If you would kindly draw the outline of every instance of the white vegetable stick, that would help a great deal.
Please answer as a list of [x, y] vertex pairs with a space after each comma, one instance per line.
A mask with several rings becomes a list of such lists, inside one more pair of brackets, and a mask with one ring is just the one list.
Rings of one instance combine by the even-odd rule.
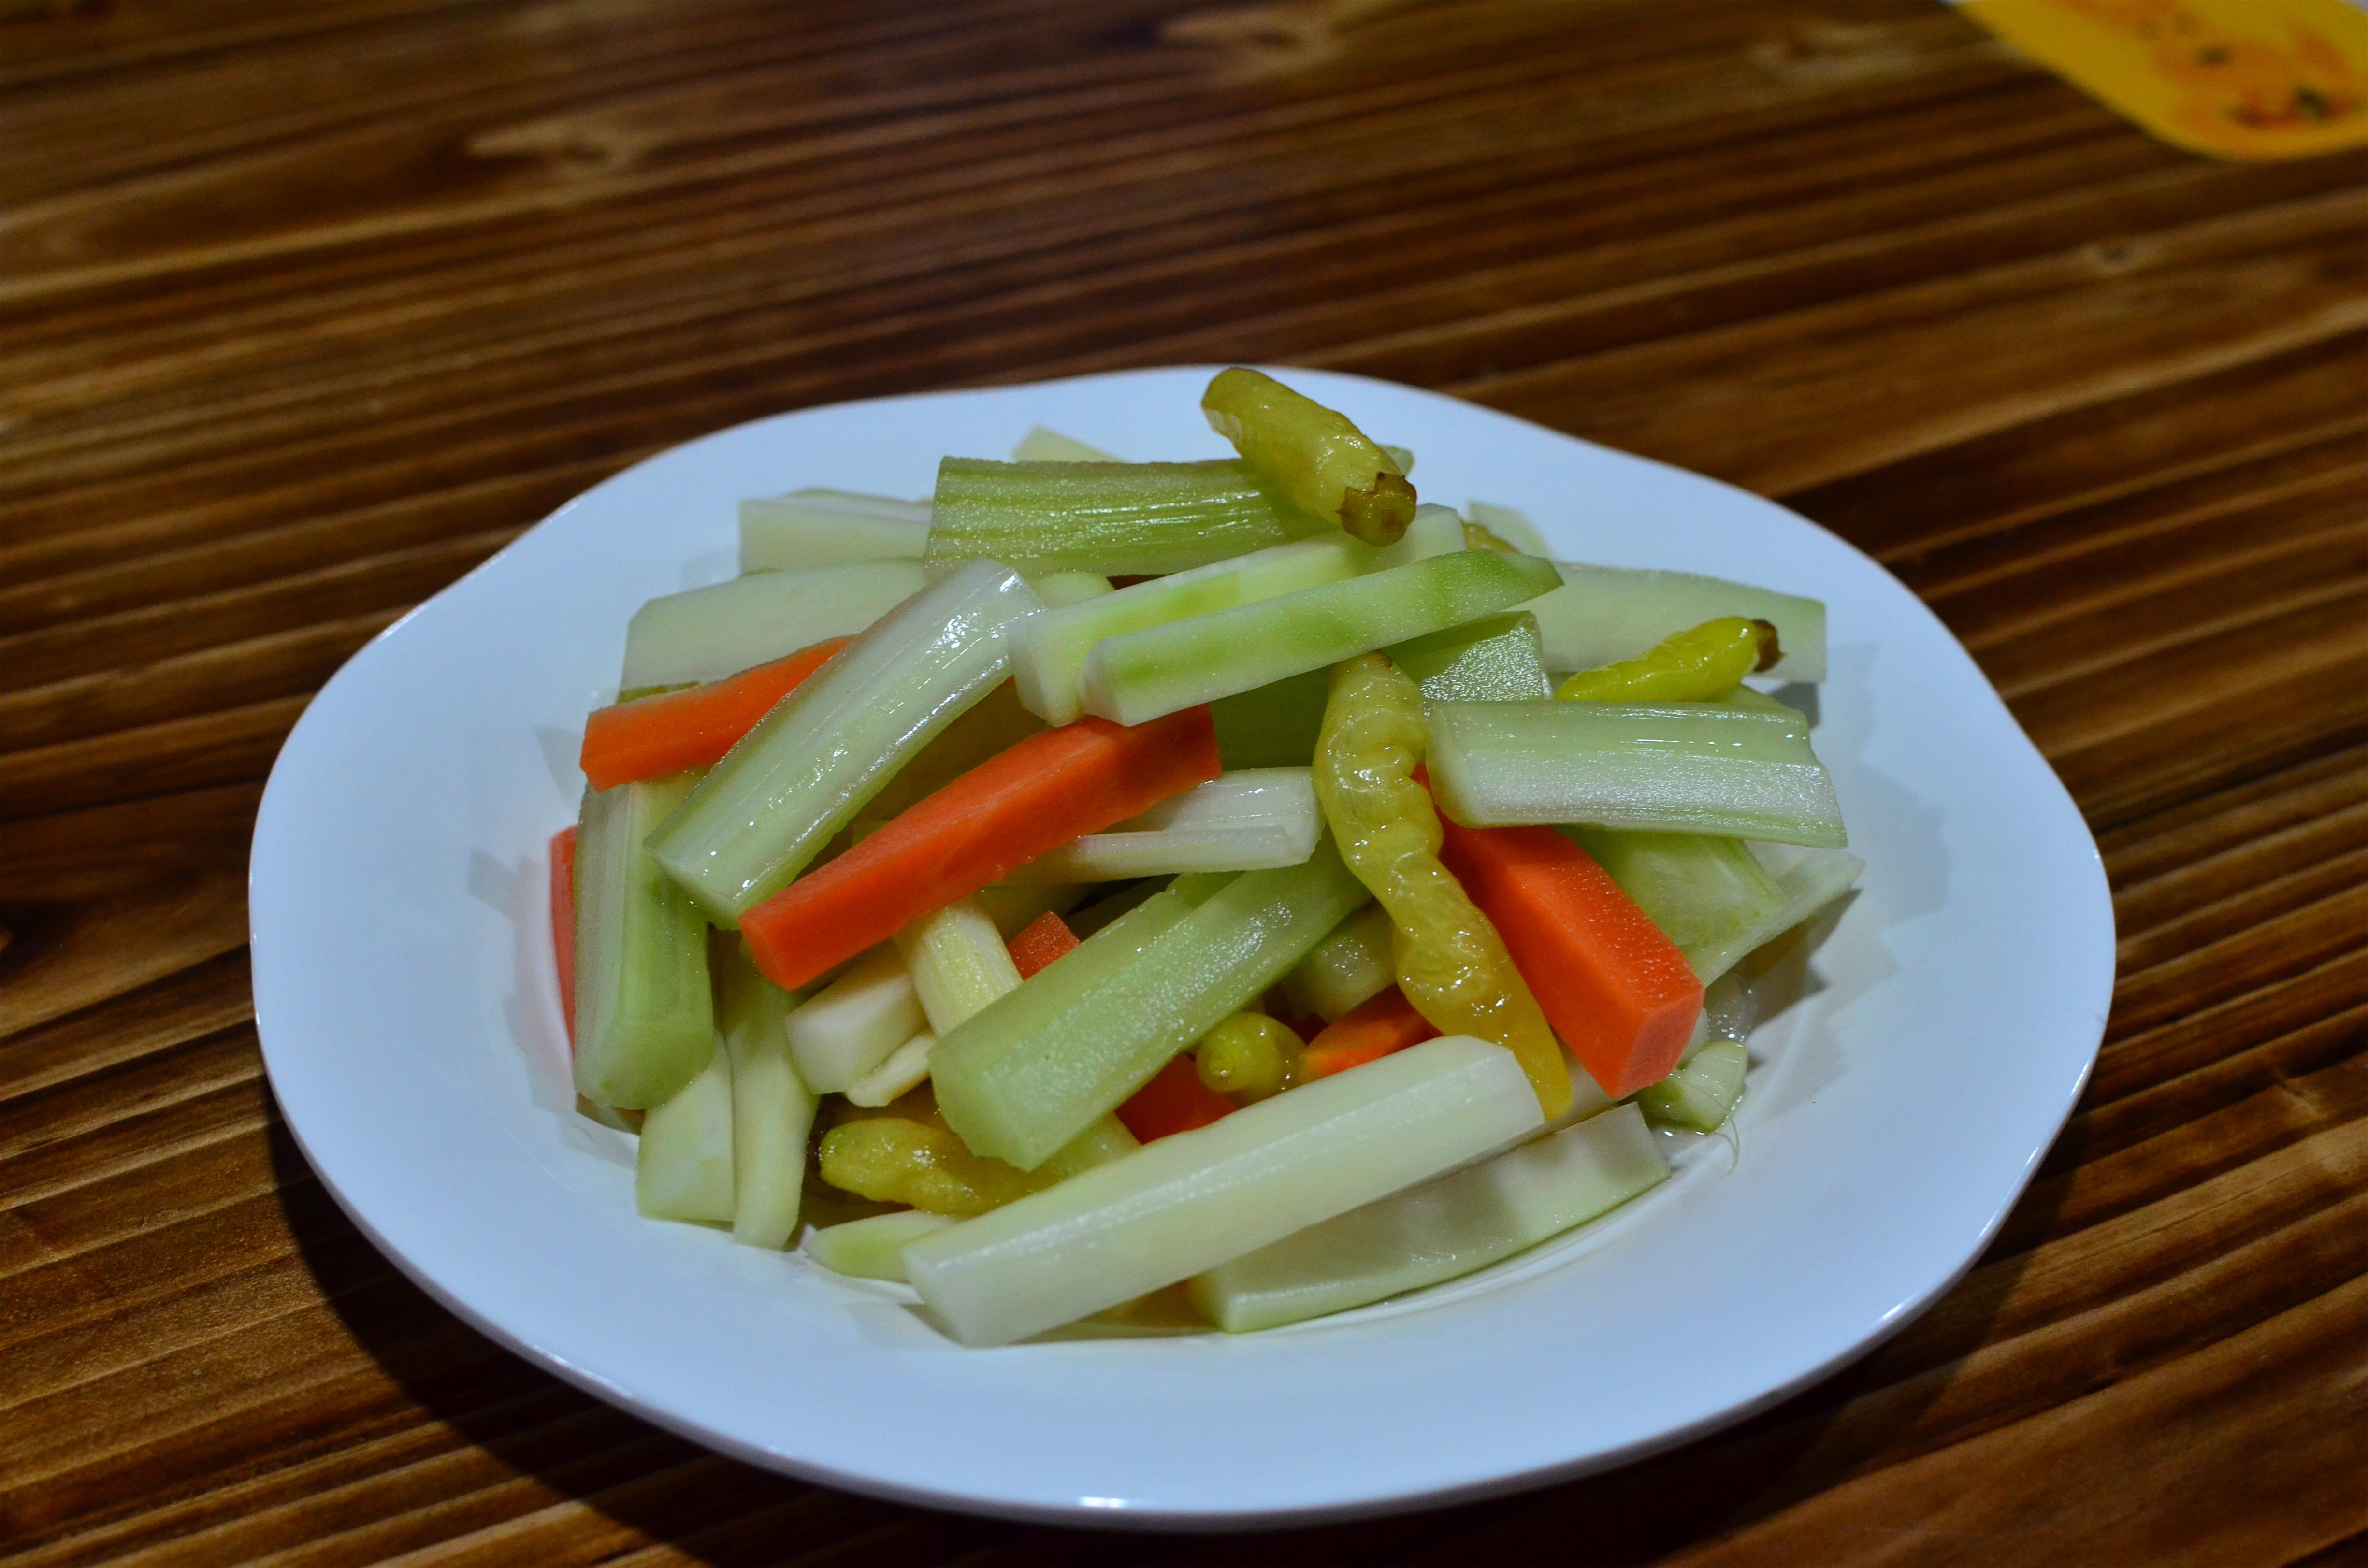
[[732, 1078], [727, 1052], [719, 1046], [707, 1067], [673, 1097], [646, 1112], [637, 1153], [636, 1194], [638, 1210], [645, 1217], [729, 1224], [735, 1213]]
[[930, 1054], [938, 1035], [925, 1030], [896, 1049], [887, 1059], [844, 1091], [849, 1103], [867, 1108], [884, 1107], [928, 1078]]
[[1204, 1128], [1156, 1141], [1123, 1157], [907, 1246], [904, 1255], [909, 1277], [926, 1301], [965, 1344], [990, 1345], [1020, 1339], [1200, 1273], [1227, 1259], [1469, 1161], [1541, 1125], [1537, 1098], [1510, 1052], [1470, 1036], [1438, 1039], [1258, 1103]]
[[841, 1092], [863, 1077], [925, 1027], [925, 1016], [904, 960], [893, 946], [883, 944], [858, 960], [845, 974], [789, 1014], [784, 1027], [792, 1057], [803, 1080], [817, 1094]]
[[766, 572], [647, 601], [629, 622], [620, 686], [628, 689], [716, 680], [834, 637], [859, 633], [924, 585], [924, 571], [917, 561], [875, 561], [799, 571]]
[[745, 573], [781, 569], [808, 569], [872, 561], [922, 559], [932, 511], [929, 504], [825, 489], [805, 489], [777, 497], [743, 500], [739, 506], [741, 570]]
[[1308, 767], [1281, 767], [1229, 771], [1103, 833], [1083, 835], [1011, 873], [1011, 881], [1089, 882], [1170, 873], [1247, 869], [1299, 865], [1312, 855], [1323, 824]]

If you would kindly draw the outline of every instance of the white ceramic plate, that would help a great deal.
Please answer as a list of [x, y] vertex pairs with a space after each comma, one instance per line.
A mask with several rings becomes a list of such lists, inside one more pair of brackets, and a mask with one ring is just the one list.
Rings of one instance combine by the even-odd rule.
[[2100, 1037], [2114, 965], [2111, 907], [2095, 846], [2069, 799], [1960, 645], [1902, 585], [1842, 541], [1763, 498], [1444, 397], [1351, 376], [1287, 373], [1379, 437], [1412, 447], [1424, 497], [1523, 506], [1565, 558], [1699, 570], [1826, 599], [1833, 653], [1816, 733], [1868, 872], [1788, 1007], [1759, 1033], [1736, 1165], [1709, 1143], [1660, 1191], [1555, 1246], [1444, 1290], [1268, 1335], [1051, 1341], [985, 1352], [956, 1347], [894, 1298], [704, 1229], [635, 1217], [630, 1140], [575, 1117], [551, 961], [544, 843], [575, 814], [582, 716], [612, 696], [628, 616], [644, 598], [732, 574], [737, 499], [811, 484], [926, 495], [941, 454], [1002, 456], [1037, 422], [1137, 460], [1222, 455], [1196, 410], [1207, 367], [848, 403], [754, 422], [661, 454], [594, 487], [386, 632], [339, 672], [302, 717], [275, 766], [250, 864], [254, 987], [268, 1071], [291, 1131], [344, 1210], [414, 1280], [479, 1329], [583, 1388], [707, 1445], [790, 1474], [901, 1499], [1017, 1517], [1207, 1527], [1351, 1516], [1529, 1485], [1636, 1458], [1766, 1406], [1893, 1333], [1958, 1278], [2007, 1212], [2074, 1103]]

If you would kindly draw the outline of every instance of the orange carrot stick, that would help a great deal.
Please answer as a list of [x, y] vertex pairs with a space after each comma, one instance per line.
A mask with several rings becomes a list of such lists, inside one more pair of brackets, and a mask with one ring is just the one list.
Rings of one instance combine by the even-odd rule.
[[1093, 717], [1030, 736], [940, 788], [837, 857], [742, 915], [740, 928], [759, 970], [784, 989], [794, 989], [928, 914], [977, 891], [1062, 843], [1120, 823], [1218, 775], [1221, 767], [1211, 715], [1201, 706], [1128, 728]]
[[574, 874], [578, 828], [573, 824], [553, 835], [550, 844], [550, 897], [555, 966], [563, 1011], [572, 1052], [575, 1041], [575, 923]]
[[692, 689], [643, 698], [596, 710], [589, 715], [578, 760], [594, 789], [606, 790], [626, 783], [714, 764], [789, 692], [799, 686], [850, 639], [839, 637]]
[[1008, 945], [1015, 965], [1023, 982], [1050, 966], [1053, 961], [1081, 944], [1058, 913], [1047, 910], [1016, 935]]
[[1301, 1075], [1303, 1082], [1342, 1072], [1439, 1036], [1440, 1030], [1422, 1017], [1394, 983], [1325, 1028], [1309, 1043], [1302, 1058]]
[[1606, 1093], [1617, 1097], [1660, 1080], [1677, 1064], [1701, 1010], [1703, 990], [1682, 952], [1582, 849], [1551, 826], [1467, 828], [1445, 821], [1441, 859], [1499, 932], [1553, 1028]]
[[1140, 1142], [1147, 1143], [1157, 1139], [1207, 1126], [1235, 1109], [1230, 1099], [1201, 1084], [1195, 1061], [1189, 1053], [1173, 1058], [1156, 1075], [1117, 1108], [1116, 1115]]

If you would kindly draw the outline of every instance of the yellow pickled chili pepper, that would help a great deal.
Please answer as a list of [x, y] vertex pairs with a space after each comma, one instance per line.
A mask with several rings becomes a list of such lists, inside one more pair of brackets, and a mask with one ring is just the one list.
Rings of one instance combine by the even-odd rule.
[[1775, 628], [1766, 621], [1725, 616], [1673, 635], [1639, 656], [1570, 676], [1555, 694], [1560, 699], [1622, 701], [1698, 701], [1716, 699], [1735, 690], [1746, 675], [1772, 667], [1782, 656]]
[[829, 1185], [875, 1201], [902, 1203], [942, 1214], [965, 1215], [983, 1213], [1052, 1185], [1060, 1176], [1049, 1172], [1025, 1173], [1003, 1162], [975, 1154], [934, 1114], [928, 1123], [899, 1117], [875, 1117], [841, 1122], [822, 1139], [819, 1153], [820, 1175]]
[[1290, 1085], [1295, 1075], [1302, 1042], [1290, 1028], [1263, 1014], [1244, 1012], [1223, 1020], [1203, 1038], [1195, 1052], [1198, 1075], [1203, 1085], [1216, 1092], [1256, 1098], [1266, 1098]]
[[1258, 371], [1235, 367], [1218, 373], [1204, 392], [1201, 406], [1212, 428], [1227, 438], [1254, 471], [1298, 507], [1338, 525], [1353, 537], [1376, 546], [1396, 542], [1412, 522], [1417, 494], [1395, 460], [1347, 418]]
[[1395, 968], [1401, 990], [1418, 1013], [1445, 1034], [1468, 1034], [1504, 1045], [1515, 1054], [1550, 1119], [1566, 1109], [1574, 1095], [1560, 1046], [1497, 931], [1438, 858], [1443, 835], [1432, 799], [1413, 776], [1428, 743], [1421, 698], [1415, 682], [1384, 656], [1370, 653], [1335, 666], [1315, 759], [1315, 786], [1342, 858], [1391, 915]]

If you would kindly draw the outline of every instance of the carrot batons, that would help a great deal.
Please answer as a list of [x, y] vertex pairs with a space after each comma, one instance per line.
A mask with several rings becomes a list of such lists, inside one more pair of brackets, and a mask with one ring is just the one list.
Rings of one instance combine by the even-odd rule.
[[1440, 1031], [1422, 1017], [1396, 986], [1393, 984], [1322, 1029], [1309, 1043], [1302, 1058], [1300, 1076], [1304, 1081], [1343, 1072], [1439, 1036]]
[[1008, 945], [1015, 965], [1023, 982], [1050, 966], [1053, 962], [1081, 944], [1059, 914], [1048, 909], [1013, 937]]
[[938, 790], [836, 858], [814, 869], [742, 916], [740, 928], [761, 971], [783, 989], [795, 989], [921, 916], [974, 892], [1065, 841], [1114, 824], [1217, 776], [1221, 768], [1210, 712], [1201, 706], [1129, 728], [1091, 717], [1028, 737]]
[[851, 639], [840, 638], [821, 642], [785, 657], [691, 689], [644, 698], [596, 710], [589, 715], [578, 761], [592, 787], [601, 790], [636, 780], [713, 765], [790, 691], [799, 686]]
[[1620, 1097], [1666, 1076], [1679, 1060], [1702, 1006], [1702, 989], [1682, 952], [1585, 852], [1561, 833], [1544, 825], [1468, 829], [1445, 819], [1441, 858], [1498, 931], [1557, 1034], [1609, 1096]]

